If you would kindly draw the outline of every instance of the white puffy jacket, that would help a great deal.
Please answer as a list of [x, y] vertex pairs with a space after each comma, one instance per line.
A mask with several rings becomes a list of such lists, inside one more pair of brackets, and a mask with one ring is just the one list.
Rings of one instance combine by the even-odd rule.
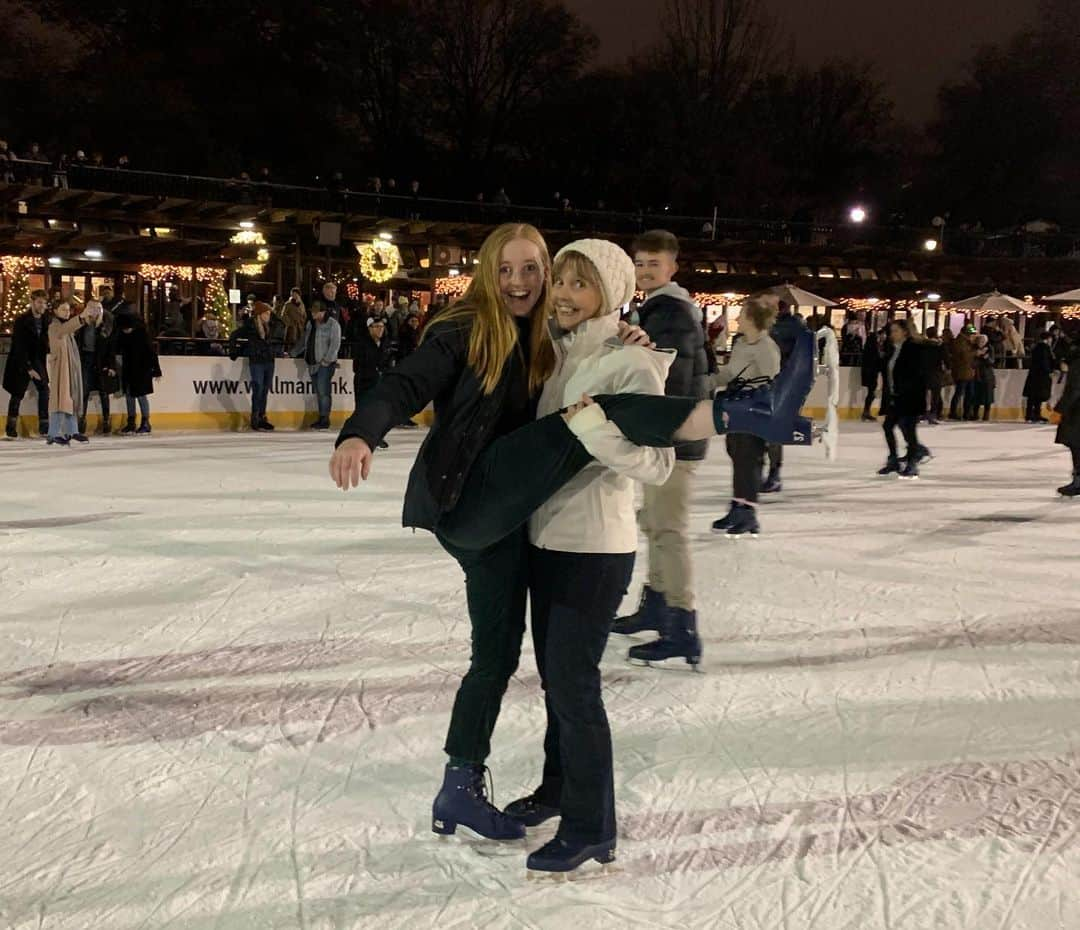
[[[674, 449], [639, 447], [627, 441], [613, 423], [607, 422], [579, 437], [595, 460], [535, 512], [529, 522], [530, 541], [539, 548], [576, 553], [626, 554], [636, 552], [638, 544], [633, 481], [662, 485], [672, 473], [675, 461]], [[622, 344], [618, 340], [618, 313], [613, 313], [588, 320], [572, 332], [553, 337], [557, 362], [554, 373], [546, 383], [539, 402], [538, 416], [544, 416], [580, 401], [582, 395], [633, 393], [663, 395], [668, 371], [676, 355]]]

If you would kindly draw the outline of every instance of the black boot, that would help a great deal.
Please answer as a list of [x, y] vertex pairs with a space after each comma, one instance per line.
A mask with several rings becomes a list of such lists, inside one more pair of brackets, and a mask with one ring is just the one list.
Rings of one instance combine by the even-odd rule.
[[677, 608], [670, 608], [668, 612], [668, 624], [660, 639], [650, 643], [632, 647], [628, 653], [628, 658], [633, 661], [647, 664], [674, 658], [682, 658], [695, 668], [699, 665], [702, 653], [701, 641], [697, 631], [696, 612]]
[[782, 483], [779, 470], [774, 468], [769, 471], [760, 489], [760, 493], [776, 493], [782, 491]]
[[148, 418], [142, 420], [139, 427], [136, 431], [137, 434], [151, 434], [152, 430], [150, 421]]
[[886, 476], [892, 474], [898, 474], [901, 470], [901, 465], [898, 457], [894, 455], [890, 455], [884, 467], [878, 470], [877, 474], [880, 476]]
[[520, 839], [525, 837], [525, 826], [498, 810], [488, 799], [484, 780], [486, 769], [484, 765], [456, 766], [446, 764], [443, 784], [433, 804], [432, 829], [438, 835], [453, 835], [458, 826], [464, 826], [487, 839], [504, 840]]
[[134, 416], [127, 418], [126, 425], [119, 431], [123, 435], [134, 435], [136, 431], [136, 424]]
[[82, 435], [86, 435], [86, 426], [87, 420], [85, 415], [79, 418], [77, 425], [78, 433]]
[[614, 621], [612, 632], [621, 635], [631, 635], [645, 631], [652, 631], [661, 632], [665, 627], [668, 608], [663, 594], [653, 590], [650, 586], [645, 585], [642, 592], [637, 611], [633, 614], [618, 618]]
[[542, 789], [538, 789], [530, 795], [514, 801], [505, 808], [505, 814], [527, 827], [535, 827], [554, 817], [560, 816], [561, 812], [560, 807], [556, 804], [547, 803], [542, 795]]
[[6, 423], [6, 429], [5, 434], [7, 439], [13, 440], [18, 438], [18, 418], [8, 416]]
[[733, 500], [729, 507], [729, 511], [725, 516], [713, 522], [712, 529], [712, 533], [722, 534], [726, 532], [728, 528], [732, 525], [734, 513], [737, 505]]
[[914, 457], [910, 456], [906, 459], [904, 466], [900, 472], [899, 477], [904, 480], [914, 480], [919, 478], [919, 471], [917, 462]]
[[756, 514], [756, 507], [748, 504], [736, 504], [732, 516], [732, 520], [725, 533], [727, 537], [735, 539], [744, 536], [757, 537], [760, 532], [760, 526]]
[[112, 431], [111, 418], [108, 413], [103, 413], [101, 434], [105, 436], [111, 435]]
[[39, 418], [39, 435], [44, 437], [48, 435], [48, 429], [49, 423], [48, 418]]
[[1058, 494], [1062, 496], [1070, 498], [1080, 496], [1080, 472], [1076, 472], [1073, 476], [1072, 482], [1058, 489]]

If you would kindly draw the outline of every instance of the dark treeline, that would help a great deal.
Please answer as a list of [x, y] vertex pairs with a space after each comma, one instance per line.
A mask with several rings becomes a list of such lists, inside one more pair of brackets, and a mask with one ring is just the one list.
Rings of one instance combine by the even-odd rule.
[[1006, 44], [980, 51], [940, 94], [937, 117], [925, 128], [901, 124], [870, 65], [838, 58], [810, 69], [793, 64], [791, 43], [758, 0], [666, 0], [653, 48], [615, 70], [591, 67], [598, 40], [560, 3], [541, 0], [155, 0], [0, 0], [0, 134], [18, 148], [36, 140], [49, 152], [88, 150], [130, 154], [132, 167], [227, 176], [269, 167], [275, 180], [308, 184], [342, 171], [346, 185], [359, 190], [371, 176], [394, 177], [402, 193], [416, 177], [426, 193], [469, 199], [505, 186], [516, 202], [551, 203], [557, 190], [577, 207], [642, 208], [686, 213], [811, 218], [826, 217], [857, 199], [871, 204], [875, 221], [924, 225], [936, 214], [997, 227], [1041, 217], [1072, 225], [1080, 223], [1080, 44], [1076, 40], [1080, 0], [1044, 0], [1038, 22]]

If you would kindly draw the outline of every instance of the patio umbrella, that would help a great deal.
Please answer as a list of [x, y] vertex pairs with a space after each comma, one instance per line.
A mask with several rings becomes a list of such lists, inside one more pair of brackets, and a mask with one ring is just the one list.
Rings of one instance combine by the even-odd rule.
[[951, 303], [950, 308], [958, 310], [970, 310], [989, 313], [1010, 313], [1019, 312], [1027, 315], [1038, 313], [1040, 308], [1021, 300], [1001, 293], [995, 290], [958, 302]]
[[763, 293], [775, 296], [780, 300], [795, 308], [804, 307], [834, 307], [839, 305], [835, 302], [792, 285], [786, 284], [766, 289]]
[[1076, 289], [1043, 298], [1045, 301], [1052, 302], [1075, 303], [1080, 303], [1080, 289]]

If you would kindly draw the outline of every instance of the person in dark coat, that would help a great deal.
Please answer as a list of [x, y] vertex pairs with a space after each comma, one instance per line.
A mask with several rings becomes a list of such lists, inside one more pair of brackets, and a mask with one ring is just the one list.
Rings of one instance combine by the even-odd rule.
[[234, 361], [242, 355], [248, 358], [250, 367], [252, 412], [250, 422], [252, 431], [273, 431], [274, 427], [266, 417], [267, 401], [274, 375], [275, 359], [282, 354], [283, 326], [273, 324], [271, 305], [256, 300], [251, 313], [230, 337], [229, 356]]
[[[912, 340], [907, 320], [894, 320], [889, 326], [889, 343], [883, 369], [884, 380], [883, 407], [885, 418], [883, 426], [889, 453], [887, 463], [877, 474], [884, 475], [899, 473], [901, 478], [917, 478], [919, 460], [929, 453], [919, 442], [917, 435], [917, 422], [926, 410], [927, 380], [922, 344]], [[898, 453], [895, 432], [898, 425], [907, 443], [905, 459], [902, 464]]]
[[48, 322], [46, 318], [47, 294], [44, 290], [36, 290], [31, 293], [31, 305], [29, 310], [16, 318], [13, 328], [11, 345], [4, 372], [3, 388], [10, 395], [7, 414], [6, 437], [14, 440], [18, 435], [17, 430], [20, 404], [32, 384], [37, 394], [39, 434], [43, 436], [48, 434], [49, 408], [49, 388], [46, 360], [48, 353]]
[[[785, 367], [802, 332], [807, 329], [806, 324], [802, 317], [782, 299], [779, 303], [779, 314], [769, 334], [780, 349], [781, 355], [781, 371]], [[770, 443], [767, 448], [769, 464], [769, 471], [762, 483], [760, 493], [775, 493], [782, 489], [781, 471], [783, 463], [783, 445]]]
[[1058, 489], [1058, 493], [1067, 497], [1074, 497], [1080, 495], [1080, 349], [1073, 349], [1065, 363], [1068, 370], [1064, 391], [1055, 409], [1061, 418], [1056, 433], [1055, 442], [1070, 448], [1072, 460], [1072, 482]]
[[[125, 435], [151, 433], [149, 395], [154, 392], [153, 379], [161, 376], [159, 361], [144, 323], [132, 313], [123, 313], [116, 320], [116, 352], [121, 358], [121, 387], [126, 399], [127, 421], [121, 433]], [[139, 405], [141, 420], [138, 430], [135, 425], [135, 410], [136, 400]]]
[[[373, 316], [367, 319], [365, 328], [359, 333], [353, 345], [352, 353], [354, 370], [354, 402], [358, 403], [361, 396], [377, 384], [385, 372], [391, 369], [394, 357], [393, 344], [387, 332], [387, 322], [380, 316]], [[384, 438], [377, 448], [384, 449], [389, 447]]]
[[927, 385], [929, 393], [929, 404], [927, 420], [928, 425], [937, 425], [943, 415], [943, 389], [946, 385], [946, 368], [945, 347], [935, 327], [931, 327], [926, 330], [923, 346], [923, 354], [926, 370]]
[[885, 330], [874, 333], [869, 333], [861, 352], [861, 383], [866, 392], [862, 417], [863, 422], [877, 422], [871, 410], [876, 394], [877, 387], [881, 376], [882, 362], [882, 349], [885, 342]]
[[400, 329], [397, 340], [396, 359], [401, 362], [414, 352], [419, 344], [421, 338], [423, 326], [419, 313], [410, 312]]
[[1042, 405], [1049, 400], [1051, 393], [1051, 377], [1055, 367], [1053, 352], [1051, 347], [1052, 333], [1047, 331], [1042, 334], [1032, 351], [1030, 368], [1025, 383], [1023, 394], [1027, 401], [1025, 419], [1029, 423], [1048, 423], [1047, 419], [1042, 416]]
[[974, 419], [979, 420], [981, 411], [981, 419], [985, 422], [990, 420], [991, 410], [994, 404], [996, 389], [996, 377], [994, 368], [992, 352], [988, 335], [981, 334], [977, 337], [976, 344], [975, 366], [976, 372], [974, 398]]
[[87, 323], [75, 336], [80, 355], [83, 386], [82, 408], [78, 428], [80, 434], [86, 435], [86, 418], [91, 393], [98, 392], [102, 418], [101, 434], [108, 436], [111, 432], [110, 395], [117, 390], [116, 363], [113, 348], [114, 319], [98, 300], [90, 300], [86, 308]]

